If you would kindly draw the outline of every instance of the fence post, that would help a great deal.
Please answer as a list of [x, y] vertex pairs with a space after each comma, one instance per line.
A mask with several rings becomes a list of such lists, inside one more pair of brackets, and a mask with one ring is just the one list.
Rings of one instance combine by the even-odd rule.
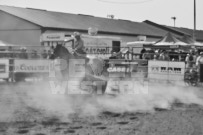
[[14, 82], [14, 58], [10, 58], [12, 59], [9, 59], [9, 78], [11, 78], [11, 82]]
[[202, 81], [203, 83], [203, 64], [200, 64], [200, 70], [199, 68], [200, 77], [199, 75], [200, 79], [199, 77], [201, 83]]

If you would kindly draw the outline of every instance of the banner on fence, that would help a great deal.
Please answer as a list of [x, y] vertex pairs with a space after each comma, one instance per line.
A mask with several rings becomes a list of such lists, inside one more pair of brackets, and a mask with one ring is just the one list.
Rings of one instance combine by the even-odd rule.
[[127, 74], [130, 78], [130, 75], [133, 74], [131, 73], [135, 71], [136, 73], [135, 69], [137, 69], [138, 63], [138, 61], [132, 61], [124, 60], [114, 59], [110, 59], [109, 62], [109, 68], [108, 66], [107, 70], [109, 73], [109, 77], [126, 77]]
[[48, 73], [49, 71], [50, 64], [50, 60], [28, 60], [22, 59], [24, 60], [18, 59], [17, 58], [14, 62], [14, 72], [18, 72], [31, 73], [40, 72], [44, 72]]
[[8, 78], [9, 78], [9, 59], [0, 59], [0, 77], [1, 79]]
[[185, 67], [185, 63], [183, 62], [164, 61], [149, 61], [148, 64], [148, 78], [153, 79], [169, 80], [173, 81], [172, 80], [176, 81], [174, 80], [184, 80]]

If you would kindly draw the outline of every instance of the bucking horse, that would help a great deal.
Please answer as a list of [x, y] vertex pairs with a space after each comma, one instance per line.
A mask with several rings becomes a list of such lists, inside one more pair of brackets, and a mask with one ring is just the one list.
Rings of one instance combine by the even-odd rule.
[[76, 79], [78, 82], [79, 80], [80, 89], [83, 91], [85, 91], [91, 94], [104, 94], [107, 84], [106, 76], [105, 72], [106, 72], [105, 68], [105, 64], [103, 60], [95, 57], [89, 58], [85, 55], [74, 52], [63, 45], [57, 45], [54, 50], [54, 54], [55, 60], [62, 60], [63, 62], [64, 67], [60, 69], [59, 73], [60, 72], [62, 76], [58, 78], [60, 82], [61, 81], [66, 80], [70, 81], [74, 81]]

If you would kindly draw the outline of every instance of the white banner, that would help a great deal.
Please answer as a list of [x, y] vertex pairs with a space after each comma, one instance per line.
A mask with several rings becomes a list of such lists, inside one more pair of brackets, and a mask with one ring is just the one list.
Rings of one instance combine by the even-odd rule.
[[28, 60], [22, 59], [24, 60], [18, 59], [17, 58], [14, 62], [14, 72], [24, 72], [28, 73], [43, 72], [47, 72], [47, 73], [49, 72], [50, 60]]
[[101, 47], [112, 47], [112, 39], [99, 38], [95, 38], [91, 37], [93, 38], [83, 37], [82, 38], [84, 41], [84, 46], [87, 47], [94, 47], [98, 48]]
[[69, 59], [69, 73], [70, 77], [81, 77], [85, 76], [85, 59]]
[[0, 59], [0, 78], [9, 78], [9, 59]]
[[185, 67], [185, 63], [183, 62], [164, 61], [148, 61], [148, 78], [153, 79], [169, 80], [173, 81], [172, 80], [176, 81], [174, 80], [184, 80]]
[[42, 42], [47, 41], [64, 41], [65, 37], [65, 34], [63, 33], [45, 33], [41, 35], [41, 41], [44, 41]]

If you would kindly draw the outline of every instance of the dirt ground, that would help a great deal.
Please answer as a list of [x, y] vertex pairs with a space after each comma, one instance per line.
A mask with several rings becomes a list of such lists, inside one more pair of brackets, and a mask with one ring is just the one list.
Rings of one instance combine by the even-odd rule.
[[[199, 135], [203, 134], [203, 106], [195, 104], [191, 104], [173, 103], [170, 108], [171, 109], [156, 108], [152, 111], [148, 112], [117, 112], [103, 111], [96, 114], [98, 115], [81, 115], [81, 108], [78, 108], [73, 111], [68, 113], [68, 119], [62, 117], [58, 117], [60, 114], [54, 115], [47, 115], [46, 110], [42, 108], [37, 108], [27, 103], [30, 99], [25, 99], [28, 98], [23, 91], [23, 93], [19, 93], [19, 89], [25, 89], [31, 87], [28, 85], [25, 87], [21, 85], [17, 87], [14, 85], [1, 85], [0, 108], [1, 117], [0, 118], [0, 135], [64, 135], [68, 134], [73, 135]], [[8, 89], [12, 90], [15, 94], [11, 94], [6, 92]], [[19, 94], [23, 96], [23, 98], [19, 100]], [[9, 110], [6, 108], [10, 108]]]

